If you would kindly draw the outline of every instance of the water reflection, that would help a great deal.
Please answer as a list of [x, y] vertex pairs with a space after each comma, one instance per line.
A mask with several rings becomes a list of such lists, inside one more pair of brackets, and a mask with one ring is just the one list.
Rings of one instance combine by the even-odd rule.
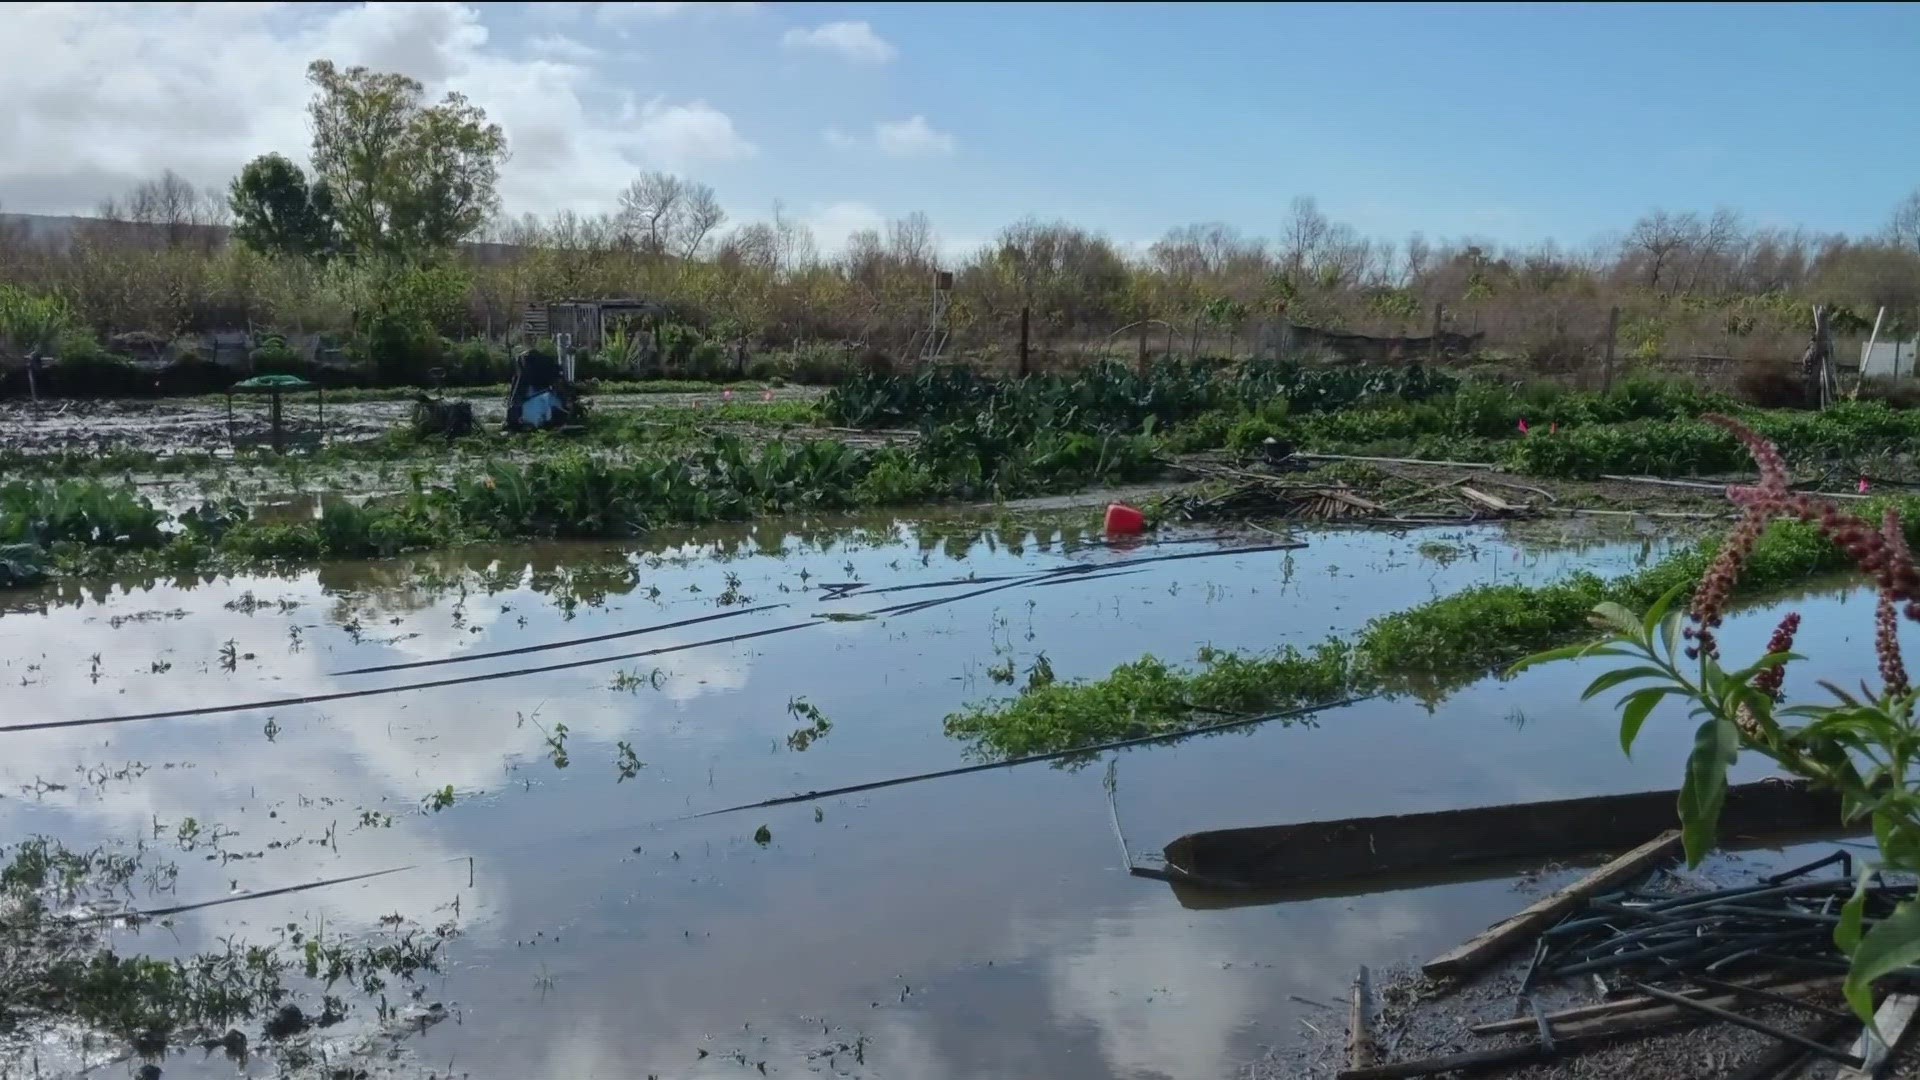
[[[427, 922], [459, 906], [450, 973], [431, 989], [461, 1016], [408, 1041], [423, 1070], [454, 1059], [475, 1076], [738, 1075], [741, 1067], [893, 1075], [1199, 1076], [1227, 1074], [1303, 1016], [1287, 994], [1332, 999], [1358, 962], [1378, 963], [1450, 944], [1513, 904], [1505, 882], [1476, 882], [1370, 897], [1195, 912], [1159, 884], [1128, 878], [1114, 847], [1098, 770], [994, 772], [753, 813], [686, 821], [704, 809], [960, 764], [939, 720], [963, 703], [1009, 692], [987, 673], [1004, 663], [1024, 672], [1043, 653], [1060, 678], [1093, 677], [1146, 652], [1183, 662], [1201, 646], [1263, 648], [1350, 633], [1372, 618], [1469, 585], [1628, 571], [1659, 552], [1638, 540], [1575, 551], [1516, 546], [1491, 529], [1403, 537], [1335, 531], [1306, 534], [1307, 548], [1144, 565], [1131, 575], [994, 594], [852, 622], [816, 617], [886, 607], [870, 590], [1126, 559], [1084, 532], [956, 521], [927, 525], [754, 525], [620, 546], [534, 545], [178, 583], [160, 579], [62, 587], [19, 599], [0, 624], [0, 700], [9, 718], [58, 720], [215, 705], [420, 681], [423, 671], [337, 672], [470, 656], [724, 613], [726, 621], [535, 654], [539, 661], [599, 657], [806, 622], [805, 629], [661, 655], [371, 697], [229, 714], [12, 734], [0, 766], [4, 830], [167, 849], [182, 865], [171, 895], [193, 901], [408, 865], [400, 874], [184, 914], [166, 939], [149, 930], [128, 947], [191, 950], [299, 920], [366, 930], [393, 913]], [[1272, 728], [1124, 755], [1119, 796], [1130, 840], [1146, 850], [1203, 828], [1670, 785], [1687, 737], [1656, 717], [1633, 762], [1619, 756], [1604, 703], [1577, 703], [1578, 679], [1554, 673], [1470, 686], [1429, 714], [1414, 702], [1370, 702], [1297, 729]], [[535, 662], [507, 655], [424, 669], [433, 676], [506, 672]], [[794, 744], [800, 698], [831, 719], [830, 735]], [[1729, 649], [1751, 637], [1744, 614], [1728, 624]], [[1519, 733], [1505, 718], [1521, 706], [1534, 719]], [[198, 828], [190, 851], [178, 842], [187, 818]], [[826, 584], [865, 583], [836, 601]]]

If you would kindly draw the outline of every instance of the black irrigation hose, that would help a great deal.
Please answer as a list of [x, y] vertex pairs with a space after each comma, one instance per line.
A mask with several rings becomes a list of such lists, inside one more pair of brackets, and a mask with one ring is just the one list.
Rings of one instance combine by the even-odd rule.
[[[534, 675], [643, 658], [764, 637], [822, 624], [816, 620], [715, 638], [602, 657], [382, 687], [355, 689], [250, 702], [66, 720], [0, 724], [0, 734], [97, 726], [149, 720], [184, 718], [307, 705]], [[1100, 565], [1075, 565], [956, 596], [879, 609], [865, 615], [906, 614], [1015, 586], [1060, 579], [1067, 575], [1091, 575], [1076, 580], [1090, 580], [1105, 576], [1101, 571], [1146, 563], [1222, 555], [1290, 550], [1305, 546], [1299, 542], [1157, 556]]]
[[671, 622], [586, 637], [493, 651], [468, 653], [443, 658], [365, 667], [330, 673], [329, 678], [403, 670], [511, 656], [606, 641], [683, 627], [790, 606], [786, 602], [739, 609]]
[[1180, 740], [1205, 734], [1284, 719], [1289, 719], [1372, 700], [1380, 695], [1365, 694], [1282, 711], [1169, 732], [1133, 737], [1090, 746], [1050, 752], [995, 762], [988, 762], [790, 795], [683, 816], [672, 821], [694, 820], [746, 810], [773, 807], [1016, 766], [1098, 754], [1111, 750]]
[[578, 668], [670, 653], [757, 638], [818, 625], [815, 620], [717, 638], [604, 657], [591, 658], [548, 665], [389, 686], [326, 693], [227, 705], [211, 706], [92, 718], [0, 725], [0, 733], [6, 733], [93, 726], [137, 721], [204, 716], [319, 703], [502, 679]]
[[[760, 808], [765, 808], [991, 770], [1164, 742], [1172, 742], [1224, 730], [1303, 716], [1372, 700], [1380, 695], [1366, 694], [1289, 710], [1173, 732], [1136, 737], [1082, 748], [956, 768], [776, 798], [652, 822], [653, 827]], [[379, 870], [165, 908], [142, 911], [103, 913], [85, 921], [106, 921], [129, 918], [153, 918], [375, 878], [437, 864], [415, 863]], [[442, 862], [467, 861], [472, 866], [473, 856], [454, 856]]]

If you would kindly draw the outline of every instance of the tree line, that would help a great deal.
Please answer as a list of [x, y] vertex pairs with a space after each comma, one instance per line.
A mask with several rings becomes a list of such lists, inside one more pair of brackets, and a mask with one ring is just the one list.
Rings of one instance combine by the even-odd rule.
[[49, 250], [0, 231], [0, 281], [23, 293], [60, 296], [79, 323], [103, 334], [136, 330], [164, 336], [229, 327], [333, 332], [371, 342], [506, 334], [529, 303], [570, 296], [638, 296], [661, 301], [714, 336], [774, 347], [825, 339], [902, 352], [926, 320], [927, 295], [937, 267], [956, 273], [949, 316], [957, 349], [1004, 346], [1024, 309], [1043, 340], [1098, 337], [1144, 323], [1238, 334], [1249, 324], [1277, 317], [1326, 329], [1387, 333], [1424, 331], [1438, 303], [1450, 325], [1485, 330], [1523, 352], [1588, 340], [1610, 306], [1627, 307], [1632, 349], [1650, 352], [1801, 334], [1809, 301], [1839, 304], [1844, 328], [1886, 307], [1891, 334], [1920, 330], [1920, 190], [1893, 210], [1883, 233], [1862, 237], [1750, 225], [1734, 212], [1652, 212], [1589, 249], [1370, 238], [1328, 217], [1310, 197], [1291, 200], [1270, 238], [1217, 222], [1178, 226], [1141, 251], [1066, 221], [1018, 221], [971, 255], [944, 260], [930, 219], [918, 212], [852, 235], [842, 251], [824, 255], [808, 227], [776, 205], [771, 219], [730, 226], [715, 190], [698, 180], [656, 171], [636, 176], [610, 213], [504, 217], [496, 187], [510, 150], [504, 132], [458, 93], [431, 103], [415, 79], [320, 60], [311, 65], [309, 169], [276, 152], [246, 163], [225, 191], [198, 190], [171, 171], [108, 203], [69, 246]]

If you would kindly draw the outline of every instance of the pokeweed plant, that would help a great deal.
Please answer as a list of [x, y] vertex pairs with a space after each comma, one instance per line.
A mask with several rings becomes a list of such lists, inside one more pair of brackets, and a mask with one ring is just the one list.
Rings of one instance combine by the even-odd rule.
[[[1915, 725], [1916, 694], [1908, 679], [1897, 636], [1899, 618], [1920, 621], [1920, 579], [1897, 512], [1889, 508], [1878, 525], [1789, 488], [1786, 462], [1775, 446], [1736, 420], [1716, 415], [1703, 417], [1729, 431], [1749, 449], [1761, 472], [1760, 484], [1727, 491], [1744, 513], [1711, 562], [1684, 612], [1675, 606], [1686, 584], [1676, 585], [1640, 616], [1611, 601], [1594, 607], [1591, 619], [1606, 634], [1597, 641], [1541, 652], [1514, 665], [1514, 672], [1542, 663], [1585, 657], [1616, 657], [1624, 664], [1600, 675], [1585, 689], [1584, 700], [1623, 686], [1629, 690], [1620, 701], [1620, 743], [1627, 753], [1654, 707], [1669, 697], [1692, 704], [1691, 715], [1700, 721], [1677, 804], [1688, 865], [1697, 865], [1712, 848], [1727, 790], [1727, 772], [1742, 751], [1758, 752], [1785, 771], [1839, 792], [1846, 823], [1871, 822], [1879, 859], [1863, 862], [1855, 889], [1834, 931], [1835, 945], [1852, 959], [1844, 990], [1853, 1009], [1871, 1023], [1873, 981], [1920, 960], [1920, 901], [1901, 902], [1887, 918], [1863, 926], [1867, 884], [1878, 871], [1920, 872], [1920, 795], [1910, 774], [1920, 756], [1920, 731]], [[1811, 524], [1872, 579], [1878, 590], [1875, 643], [1881, 686], [1854, 694], [1823, 680], [1819, 684], [1831, 699], [1789, 704], [1783, 692], [1800, 615], [1785, 615], [1758, 660], [1737, 669], [1722, 663], [1717, 634], [1729, 597], [1746, 561], [1770, 523], [1790, 518]]]

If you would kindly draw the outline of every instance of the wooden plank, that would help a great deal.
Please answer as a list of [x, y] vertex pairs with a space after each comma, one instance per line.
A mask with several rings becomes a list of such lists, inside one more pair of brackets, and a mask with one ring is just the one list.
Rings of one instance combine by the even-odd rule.
[[[1621, 851], [1675, 825], [1677, 791], [1668, 790], [1429, 812], [1204, 831], [1180, 836], [1163, 848], [1170, 879], [1192, 888], [1219, 891], [1295, 889], [1468, 871], [1475, 868]], [[1722, 842], [1816, 834], [1843, 835], [1840, 798], [1800, 781], [1767, 780], [1730, 787], [1721, 818]]]
[[1523, 508], [1507, 501], [1469, 486], [1462, 485], [1458, 488], [1459, 494], [1469, 501], [1485, 508], [1504, 513], [1509, 513]]
[[1642, 875], [1658, 863], [1673, 856], [1681, 847], [1680, 831], [1669, 830], [1542, 899], [1463, 944], [1423, 965], [1423, 973], [1432, 978], [1457, 978], [1481, 970], [1575, 908], [1588, 897]]
[[1849, 1050], [1865, 1062], [1861, 1069], [1841, 1069], [1834, 1080], [1869, 1080], [1882, 1075], [1892, 1047], [1898, 1046], [1920, 1008], [1920, 994], [1892, 994], [1885, 999], [1876, 1011], [1874, 1027], [1878, 1029], [1878, 1036], [1872, 1028], [1864, 1029]]
[[1359, 968], [1351, 988], [1349, 998], [1349, 1018], [1348, 1051], [1350, 1068], [1361, 1069], [1373, 1063], [1373, 1049], [1368, 1028], [1369, 999], [1368, 970], [1364, 965]]

